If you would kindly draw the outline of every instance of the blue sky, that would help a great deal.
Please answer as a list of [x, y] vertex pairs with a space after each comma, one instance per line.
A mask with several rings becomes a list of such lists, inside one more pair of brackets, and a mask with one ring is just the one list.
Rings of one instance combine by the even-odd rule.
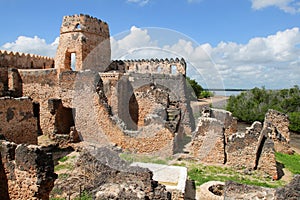
[[[218, 87], [222, 84], [227, 88], [248, 88], [266, 86], [266, 88], [277, 88], [290, 87], [296, 84], [300, 85], [300, 2], [296, 0], [165, 0], [62, 0], [43, 1], [31, 0], [24, 1], [17, 0], [0, 0], [0, 15], [2, 19], [2, 24], [0, 34], [0, 49], [4, 49], [45, 55], [54, 57], [59, 35], [59, 30], [63, 16], [83, 13], [96, 17], [108, 22], [112, 39], [113, 58], [122, 49], [126, 50], [144, 47], [158, 48], [174, 52], [174, 55], [185, 57], [189, 65], [188, 75], [194, 78], [203, 85], [210, 87]], [[150, 55], [154, 57], [167, 56], [173, 56], [157, 51], [133, 53], [126, 58], [146, 57]], [[126, 37], [120, 37], [118, 33], [125, 32]]]

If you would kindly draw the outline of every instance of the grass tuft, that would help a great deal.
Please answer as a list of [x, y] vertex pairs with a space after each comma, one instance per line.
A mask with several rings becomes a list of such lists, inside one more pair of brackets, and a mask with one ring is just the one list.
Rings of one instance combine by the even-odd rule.
[[296, 174], [300, 174], [300, 155], [295, 153], [295, 154], [292, 155], [276, 152], [275, 157], [276, 155], [276, 160], [283, 164], [284, 166], [284, 168], [288, 169], [291, 173], [295, 175]]

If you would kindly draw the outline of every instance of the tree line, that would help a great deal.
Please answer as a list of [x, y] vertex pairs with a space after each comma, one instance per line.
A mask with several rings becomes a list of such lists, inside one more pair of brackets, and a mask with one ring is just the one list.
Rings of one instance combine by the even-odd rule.
[[236, 96], [230, 96], [226, 108], [228, 111], [232, 112], [233, 116], [237, 117], [239, 120], [251, 123], [255, 121], [263, 121], [265, 114], [269, 109], [273, 109], [286, 114], [289, 116], [290, 124], [290, 130], [300, 132], [300, 93], [299, 86], [296, 85], [292, 88], [288, 89], [274, 90], [268, 90], [263, 87], [261, 88], [254, 88], [248, 91], [243, 92]]

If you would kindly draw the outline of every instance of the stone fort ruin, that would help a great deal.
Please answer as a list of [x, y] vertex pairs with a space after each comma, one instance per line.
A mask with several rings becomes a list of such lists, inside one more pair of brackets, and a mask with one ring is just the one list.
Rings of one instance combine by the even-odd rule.
[[[185, 82], [186, 64], [183, 59], [120, 60], [111, 61], [110, 35], [107, 23], [93, 17], [82, 15], [64, 16], [60, 31], [60, 37], [55, 59], [34, 55], [4, 51], [0, 51], [1, 81], [0, 90], [1, 96], [9, 96], [15, 99], [5, 97], [0, 100], [5, 106], [0, 116], [3, 118], [1, 127], [15, 127], [8, 130], [2, 130], [2, 134], [11, 141], [18, 143], [24, 143], [37, 144], [36, 135], [48, 135], [54, 139], [58, 136], [65, 135], [67, 139], [71, 130], [76, 130], [81, 140], [92, 142], [98, 145], [112, 143], [126, 149], [143, 153], [172, 154], [176, 151], [177, 143], [184, 133], [191, 133], [191, 126], [188, 100], [185, 98], [186, 86]], [[19, 122], [25, 101], [27, 103], [28, 117]], [[31, 128], [28, 134], [24, 131], [19, 138], [16, 129], [25, 130], [33, 124], [38, 125]], [[76, 57], [74, 71], [71, 67], [71, 54]], [[11, 113], [13, 119], [3, 119]], [[25, 100], [19, 98], [24, 96], [29, 97]], [[30, 111], [28, 104], [32, 104]], [[10, 107], [9, 102], [14, 102]]]
[[[0, 185], [0, 199], [47, 199], [56, 179], [53, 169], [53, 162], [48, 162], [41, 163], [36, 160], [51, 160], [51, 156], [42, 148], [38, 146], [38, 136], [45, 135], [61, 144], [80, 141], [85, 141], [98, 147], [109, 146], [117, 146], [124, 150], [135, 153], [157, 155], [167, 157], [183, 151], [183, 142], [186, 135], [191, 136], [190, 155], [197, 160], [213, 164], [227, 164], [233, 166], [240, 165], [236, 161], [244, 160], [242, 165], [251, 168], [261, 168], [271, 176], [277, 177], [276, 163], [274, 157], [274, 144], [268, 138], [273, 138], [275, 144], [280, 143], [282, 139], [288, 141], [288, 122], [278, 128], [276, 118], [270, 115], [272, 119], [267, 119], [263, 129], [260, 123], [258, 130], [254, 126], [245, 135], [241, 136], [235, 132], [236, 121], [227, 112], [212, 110], [202, 116], [196, 129], [187, 93], [186, 76], [186, 62], [182, 58], [139, 60], [111, 60], [110, 34], [108, 24], [96, 18], [81, 14], [64, 17], [61, 26], [59, 43], [55, 58], [0, 50], [0, 138], [8, 141], [1, 140], [0, 149], [0, 175], [4, 181]], [[167, 192], [159, 185], [153, 189], [151, 172], [146, 171], [138, 175], [147, 184], [151, 184], [146, 188], [162, 191], [160, 195], [168, 196]], [[31, 181], [30, 191], [26, 193], [19, 192], [25, 189], [24, 181]], [[75, 68], [72, 69], [72, 57], [75, 57]], [[134, 176], [126, 173], [123, 178]], [[267, 165], [272, 162], [271, 168]], [[123, 179], [117, 176], [118, 181]], [[28, 152], [25, 156], [23, 151]]]

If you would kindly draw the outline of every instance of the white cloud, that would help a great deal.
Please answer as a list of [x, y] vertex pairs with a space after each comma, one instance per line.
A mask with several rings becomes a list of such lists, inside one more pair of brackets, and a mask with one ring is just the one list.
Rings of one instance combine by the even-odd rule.
[[[232, 42], [221, 42], [214, 47], [207, 43], [199, 45], [184, 37], [175, 31], [165, 32], [162, 34], [157, 34], [158, 29], [154, 35], [150, 28], [144, 29], [133, 26], [127, 34], [122, 34], [118, 36], [111, 37], [112, 59], [138, 59], [184, 57], [188, 65], [188, 75], [196, 79], [205, 87], [222, 87], [223, 80], [226, 88], [248, 88], [264, 86], [268, 88], [280, 88], [293, 86], [294, 84], [300, 85], [300, 28], [294, 28], [281, 31], [267, 37], [254, 37], [245, 44], [240, 44]], [[16, 41], [4, 44], [0, 49], [36, 54], [54, 57], [58, 43], [58, 37], [53, 43], [48, 43], [43, 39], [36, 36], [32, 38], [31, 37], [19, 36]], [[168, 43], [169, 38], [177, 42]], [[160, 45], [162, 39], [167, 40], [161, 43], [169, 45]], [[178, 39], [174, 40], [175, 36]]]
[[56, 38], [55, 41], [50, 44], [47, 44], [45, 40], [40, 38], [36, 36], [33, 37], [19, 36], [16, 41], [4, 44], [4, 45], [0, 47], [1, 49], [6, 50], [18, 52], [28, 53], [41, 55], [45, 56], [54, 57], [58, 45], [59, 37]]
[[294, 14], [300, 12], [300, 3], [295, 0], [252, 0], [252, 8], [257, 10], [272, 6], [273, 6], [277, 7], [285, 12]]
[[[159, 47], [159, 43], [155, 37], [151, 36], [150, 31], [133, 27], [128, 35], [122, 39], [113, 41], [112, 52], [117, 52], [122, 50], [126, 59], [143, 58], [184, 57], [189, 64], [188, 69], [188, 75], [198, 79], [201, 84], [211, 87], [220, 87], [221, 80], [225, 82], [225, 87], [240, 88], [248, 88], [264, 86], [268, 88], [276, 88], [289, 87], [296, 84], [300, 85], [300, 32], [299, 28], [294, 28], [281, 31], [267, 37], [257, 37], [249, 40], [247, 44], [240, 44], [232, 42], [220, 42], [215, 48], [209, 44], [195, 45], [192, 40], [182, 39], [178, 39], [176, 43]], [[172, 35], [163, 35], [164, 38], [173, 37]], [[126, 55], [126, 51], [131, 52]], [[141, 51], [135, 52], [136, 49]]]
[[112, 37], [110, 39], [112, 51], [112, 58], [117, 59], [122, 59], [126, 57], [130, 57], [130, 54], [142, 48], [143, 49], [157, 46], [156, 42], [151, 40], [151, 38], [148, 33], [147, 30], [143, 30], [134, 26], [132, 26], [130, 30], [126, 36], [120, 39], [119, 40], [118, 36]]
[[133, 3], [137, 4], [141, 6], [144, 6], [149, 3], [150, 0], [127, 0], [128, 3]]

